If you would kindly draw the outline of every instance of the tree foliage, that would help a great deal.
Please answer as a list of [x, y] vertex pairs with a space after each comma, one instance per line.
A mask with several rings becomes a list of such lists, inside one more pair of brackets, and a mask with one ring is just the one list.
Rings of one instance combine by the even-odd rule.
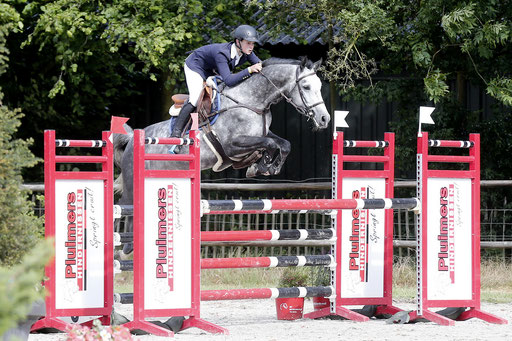
[[[282, 26], [299, 26], [306, 22], [326, 28], [325, 37], [330, 43], [327, 65], [325, 72], [327, 78], [336, 82], [343, 93], [356, 85], [356, 81], [367, 79], [372, 87], [372, 77], [376, 72], [377, 64], [383, 73], [421, 77], [423, 81], [423, 91], [428, 98], [439, 104], [450, 95], [449, 80], [458, 74], [484, 84], [488, 93], [506, 105], [512, 106], [512, 86], [510, 76], [511, 63], [507, 57], [510, 53], [509, 44], [512, 40], [512, 15], [509, 1], [487, 0], [470, 2], [457, 0], [435, 0], [426, 2], [397, 0], [389, 1], [359, 0], [341, 1], [333, 0], [309, 1], [301, 0], [253, 1], [266, 10], [266, 20], [279, 32]], [[291, 17], [302, 20], [289, 21]]]
[[21, 172], [23, 168], [34, 166], [38, 160], [29, 149], [33, 141], [12, 138], [19, 126], [21, 114], [19, 109], [11, 110], [5, 106], [0, 104], [0, 229], [0, 264], [13, 264], [19, 261], [22, 255], [32, 248], [41, 237], [42, 221], [34, 215], [32, 202], [28, 200], [28, 192], [20, 188], [23, 183]]
[[[39, 161], [28, 148], [34, 141], [13, 138], [20, 125], [22, 114], [20, 109], [11, 110], [8, 106], [3, 104], [3, 94], [0, 88], [0, 265], [4, 264], [9, 265], [17, 263], [25, 253], [33, 247], [40, 238], [42, 224], [41, 220], [34, 215], [32, 202], [28, 200], [28, 192], [21, 189], [22, 179], [21, 172], [23, 168], [33, 166]], [[5, 44], [7, 36], [12, 32], [18, 31], [22, 26], [19, 15], [13, 7], [5, 3], [0, 3], [0, 74], [7, 69], [9, 58], [9, 51]]]
[[[6, 103], [11, 107], [20, 107], [26, 115], [19, 136], [41, 139], [43, 129], [53, 129], [64, 132], [76, 138], [91, 138], [100, 131], [108, 129], [111, 115], [132, 117], [131, 124], [139, 127], [166, 118], [174, 88], [183, 80], [182, 67], [188, 51], [209, 42], [221, 42], [229, 38], [233, 26], [247, 19], [243, 1], [213, 0], [200, 1], [162, 0], [122, 0], [109, 2], [93, 0], [37, 0], [29, 1], [9, 1], [18, 16], [23, 29], [10, 35], [7, 45], [12, 57], [6, 74], [0, 77], [0, 83], [4, 85]], [[41, 154], [43, 149], [37, 149], [37, 154]]]
[[0, 4], [0, 75], [6, 72], [8, 65], [9, 57], [9, 51], [6, 45], [8, 35], [14, 31], [18, 31], [23, 28], [23, 24], [20, 18], [19, 14], [13, 6], [9, 2], [5, 2], [1, 1]]
[[[488, 0], [476, 1], [446, 0], [418, 1], [392, 0], [319, 0], [314, 2], [303, 0], [191, 0], [121, 0], [108, 2], [93, 0], [37, 0], [28, 2], [21, 0], [3, 0], [0, 18], [9, 18], [10, 35], [5, 49], [0, 50], [0, 68], [4, 66], [10, 50], [9, 66], [0, 78], [5, 94], [4, 102], [11, 108], [20, 107], [26, 115], [18, 136], [42, 139], [42, 129], [49, 128], [63, 131], [77, 138], [91, 138], [91, 132], [107, 129], [110, 115], [130, 116], [132, 125], [140, 126], [165, 117], [172, 93], [183, 78], [181, 67], [188, 52], [205, 43], [225, 41], [235, 25], [263, 17], [271, 33], [278, 34], [299, 32], [298, 40], [304, 43], [306, 39], [299, 35], [313, 27], [323, 29], [329, 46], [323, 75], [337, 85], [342, 96], [376, 103], [386, 99], [396, 104], [396, 119], [392, 124], [400, 139], [406, 139], [415, 130], [418, 105], [437, 104], [435, 134], [450, 134], [458, 138], [478, 126], [479, 114], [467, 110], [466, 82], [480, 86], [506, 110], [512, 105], [512, 65], [510, 58], [512, 11], [511, 1]], [[404, 155], [413, 155], [413, 143], [404, 141]], [[255, 18], [252, 5], [262, 9]], [[5, 28], [1, 28], [0, 41], [5, 41]]]
[[169, 72], [174, 76], [180, 75], [186, 51], [204, 41], [202, 35], [207, 31], [200, 21], [210, 22], [228, 8], [226, 1], [215, 1], [213, 7], [211, 1], [203, 1], [125, 0], [110, 2], [87, 0], [75, 1], [68, 0], [48, 1], [35, 1], [24, 7], [24, 14], [38, 14], [38, 19], [24, 44], [35, 44], [41, 52], [47, 47], [54, 50], [55, 60], [60, 65], [60, 73], [50, 93], [50, 97], [64, 93], [67, 83], [79, 84], [84, 81], [84, 66], [91, 57], [107, 58], [109, 62], [125, 68], [130, 72], [138, 70], [149, 75], [154, 80], [158, 79], [156, 71]]
[[[512, 63], [511, 56], [512, 26], [512, 8], [509, 1], [487, 0], [478, 1], [442, 0], [423, 1], [323, 0], [312, 2], [303, 0], [253, 1], [265, 9], [265, 20], [278, 34], [282, 27], [288, 27], [287, 33], [300, 35], [306, 30], [300, 29], [304, 22], [319, 28], [324, 28], [324, 40], [330, 42], [323, 75], [334, 83], [345, 100], [351, 99], [363, 102], [379, 103], [385, 100], [393, 104], [395, 119], [389, 123], [390, 130], [397, 132], [397, 176], [407, 178], [415, 177], [409, 165], [414, 164], [418, 109], [419, 105], [435, 105], [437, 109], [433, 115], [436, 125], [423, 128], [431, 131], [433, 138], [458, 139], [472, 132], [488, 132], [489, 136], [481, 135], [486, 147], [496, 151], [495, 145], [507, 140], [510, 131], [508, 125], [500, 123], [510, 112], [512, 105]], [[482, 122], [480, 111], [469, 110], [468, 83], [482, 88], [497, 101], [492, 121]], [[488, 153], [482, 153], [482, 164], [491, 178], [507, 178], [508, 174], [503, 170], [512, 168], [508, 157], [498, 160]]]
[[[325, 40], [329, 42], [329, 50], [326, 65], [322, 70], [326, 78], [336, 82], [339, 87], [344, 90], [354, 86], [359, 79], [370, 79], [377, 69], [376, 60], [368, 56], [361, 47], [364, 42], [379, 42], [386, 45], [393, 32], [393, 23], [385, 11], [382, 0], [372, 1], [359, 0], [345, 1], [322, 0], [313, 2], [300, 0], [266, 1], [253, 0], [253, 4], [263, 9], [265, 14], [265, 18], [274, 34], [303, 32], [311, 25], [325, 28]], [[299, 33], [298, 40], [306, 43]]]

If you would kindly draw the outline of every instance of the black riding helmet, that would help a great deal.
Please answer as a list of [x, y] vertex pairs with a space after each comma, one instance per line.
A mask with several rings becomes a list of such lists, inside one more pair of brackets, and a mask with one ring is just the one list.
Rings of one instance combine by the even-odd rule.
[[258, 34], [255, 28], [249, 25], [239, 25], [235, 30], [233, 34], [233, 38], [240, 40], [246, 40], [252, 42], [254, 42], [260, 45], [261, 45], [261, 43], [259, 39]]

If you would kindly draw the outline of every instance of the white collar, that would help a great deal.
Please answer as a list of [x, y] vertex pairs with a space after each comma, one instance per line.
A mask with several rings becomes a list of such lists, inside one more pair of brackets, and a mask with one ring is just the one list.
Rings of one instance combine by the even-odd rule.
[[238, 55], [237, 49], [235, 45], [235, 43], [233, 43], [231, 47], [231, 58], [236, 60], [238, 62], [241, 57], [242, 56]]

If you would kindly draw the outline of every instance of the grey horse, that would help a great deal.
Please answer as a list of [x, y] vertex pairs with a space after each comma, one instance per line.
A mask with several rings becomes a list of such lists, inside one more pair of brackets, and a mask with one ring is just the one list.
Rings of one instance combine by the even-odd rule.
[[[248, 168], [246, 176], [271, 175], [279, 173], [291, 149], [290, 142], [277, 136], [269, 130], [272, 120], [271, 105], [285, 99], [312, 122], [315, 130], [327, 128], [330, 118], [321, 94], [321, 81], [316, 73], [322, 61], [314, 63], [304, 58], [300, 60], [271, 58], [263, 62], [262, 72], [254, 75], [234, 87], [219, 88], [222, 98], [220, 111], [222, 112], [211, 127], [223, 147], [226, 155], [235, 163], [259, 152], [261, 157], [255, 159]], [[133, 130], [126, 124], [128, 135], [114, 134], [115, 163], [121, 170], [123, 193], [118, 205], [133, 205]], [[208, 144], [202, 131], [199, 135], [201, 142], [201, 169], [215, 168], [219, 160]], [[148, 126], [144, 130], [147, 137], [170, 137], [169, 120]], [[146, 169], [179, 169], [187, 166], [176, 162], [146, 161]], [[169, 146], [161, 145], [148, 145], [145, 150], [149, 153], [167, 153]], [[131, 225], [131, 220], [126, 223]]]

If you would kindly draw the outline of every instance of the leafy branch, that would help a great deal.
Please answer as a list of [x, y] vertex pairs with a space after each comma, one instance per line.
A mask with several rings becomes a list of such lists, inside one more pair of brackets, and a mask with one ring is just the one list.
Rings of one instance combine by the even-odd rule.
[[[493, 20], [486, 21], [478, 17], [477, 12], [478, 9], [476, 3], [469, 3], [461, 6], [444, 15], [441, 20], [441, 26], [451, 43], [442, 45], [440, 49], [435, 52], [431, 59], [429, 67], [424, 82], [426, 91], [430, 98], [436, 102], [448, 94], [447, 73], [442, 72], [437, 68], [433, 70], [435, 56], [443, 49], [454, 46], [459, 47], [461, 52], [467, 56], [475, 73], [487, 87], [487, 93], [507, 105], [512, 105], [512, 79], [501, 75], [487, 80], [479, 70], [479, 66], [475, 59], [474, 55], [486, 60], [490, 59], [495, 55], [495, 50], [498, 46], [502, 46], [512, 39], [512, 35], [508, 25], [504, 22], [497, 22]], [[420, 58], [416, 57], [415, 62], [419, 65], [428, 58]]]

